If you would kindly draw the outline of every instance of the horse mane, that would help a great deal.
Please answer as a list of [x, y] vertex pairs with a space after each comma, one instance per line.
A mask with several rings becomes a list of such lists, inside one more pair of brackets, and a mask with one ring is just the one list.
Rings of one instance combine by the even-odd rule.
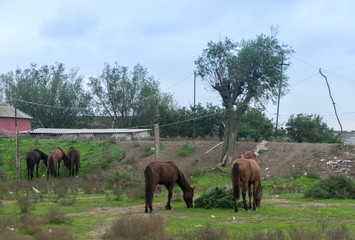
[[177, 183], [181, 188], [184, 192], [187, 191], [192, 191], [192, 187], [191, 186], [187, 180], [187, 179], [179, 167], [173, 162], [170, 163], [176, 168], [176, 169], [179, 175], [179, 181], [178, 179]]

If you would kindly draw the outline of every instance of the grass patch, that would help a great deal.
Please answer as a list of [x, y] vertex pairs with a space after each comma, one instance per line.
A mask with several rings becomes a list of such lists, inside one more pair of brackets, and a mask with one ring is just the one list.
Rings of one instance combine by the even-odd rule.
[[180, 157], [186, 157], [192, 154], [196, 149], [196, 147], [195, 146], [191, 146], [187, 144], [183, 145], [180, 149], [178, 149], [177, 155]]

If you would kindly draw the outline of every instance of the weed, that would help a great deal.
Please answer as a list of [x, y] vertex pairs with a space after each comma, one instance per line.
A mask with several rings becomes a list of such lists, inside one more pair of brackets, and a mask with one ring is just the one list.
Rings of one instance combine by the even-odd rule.
[[194, 152], [196, 148], [195, 146], [191, 146], [186, 144], [184, 145], [178, 150], [177, 155], [180, 157], [184, 157], [188, 156]]
[[20, 230], [26, 234], [33, 235], [40, 230], [41, 225], [43, 222], [42, 218], [33, 214], [29, 213], [25, 213], [27, 214], [22, 215], [20, 219]]
[[36, 202], [36, 200], [27, 190], [26, 193], [19, 193], [16, 195], [16, 199], [18, 204], [20, 208], [21, 213], [28, 213], [29, 211], [34, 209], [34, 204], [32, 204]]
[[60, 226], [62, 227], [52, 228], [45, 232], [41, 231], [36, 233], [35, 235], [35, 239], [38, 240], [56, 239], [57, 240], [69, 240], [74, 239], [70, 233], [69, 228], [65, 226]]
[[229, 239], [230, 237], [225, 227], [220, 228], [216, 228], [212, 227], [209, 223], [204, 227], [199, 229], [192, 232], [180, 232], [180, 235], [181, 239], [192, 240], [196, 239], [213, 240], [217, 239], [215, 240], [221, 239], [219, 240]]
[[50, 209], [49, 207], [47, 214], [45, 215], [47, 220], [47, 223], [52, 224], [61, 224], [65, 223], [70, 222], [70, 219], [66, 217], [64, 213], [58, 211], [56, 208], [52, 207]]
[[169, 239], [174, 239], [164, 233], [163, 217], [159, 215], [148, 214], [150, 215], [134, 215], [122, 216], [119, 220], [115, 221], [111, 228], [111, 233], [109, 239], [162, 239], [160, 240]]

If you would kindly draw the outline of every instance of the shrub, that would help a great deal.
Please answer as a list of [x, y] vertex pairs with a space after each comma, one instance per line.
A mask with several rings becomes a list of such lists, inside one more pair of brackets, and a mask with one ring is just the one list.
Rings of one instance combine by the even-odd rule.
[[199, 228], [199, 229], [192, 232], [187, 233], [187, 232], [180, 233], [181, 240], [182, 239], [191, 240], [198, 239], [211, 240], [215, 240], [221, 239], [221, 240], [225, 239], [229, 239], [230, 237], [225, 227], [220, 228], [216, 228], [212, 227], [209, 223], [205, 226], [207, 227]]
[[186, 157], [193, 153], [195, 151], [196, 147], [195, 146], [191, 146], [186, 144], [184, 145], [179, 149], [177, 155], [178, 153], [178, 156], [182, 157]]
[[323, 199], [328, 199], [332, 198], [339, 199], [355, 199], [355, 181], [347, 177], [348, 176], [337, 174], [339, 175], [330, 175], [326, 178], [322, 179], [313, 185], [305, 191], [304, 196], [308, 198]]
[[196, 208], [204, 208], [208, 209], [217, 208], [234, 208], [233, 197], [233, 195], [232, 190], [224, 191], [226, 190], [217, 187], [210, 192], [202, 195], [197, 199], [195, 200], [194, 204]]
[[56, 208], [52, 207], [50, 209], [49, 207], [47, 214], [46, 213], [47, 222], [50, 224], [61, 224], [66, 222], [70, 222], [70, 220], [66, 217], [64, 213], [57, 211]]
[[61, 226], [56, 228], [50, 229], [46, 232], [40, 231], [35, 234], [35, 239], [38, 240], [56, 239], [57, 240], [69, 240], [74, 239], [70, 233], [69, 228], [65, 226]]
[[40, 217], [33, 214], [28, 213], [23, 215], [22, 215], [20, 219], [20, 225], [21, 231], [25, 233], [30, 235], [34, 235], [36, 232], [40, 231], [41, 223], [42, 225], [43, 221]]
[[27, 213], [34, 208], [33, 202], [35, 202], [35, 199], [30, 196], [27, 191], [27, 193], [25, 194], [20, 193], [16, 195], [16, 199], [18, 204], [20, 208], [21, 213]]
[[119, 219], [114, 222], [111, 228], [109, 239], [162, 239], [160, 240], [169, 239], [173, 239], [166, 235], [164, 231], [163, 218], [159, 215], [148, 214], [150, 215], [133, 215], [123, 216]]

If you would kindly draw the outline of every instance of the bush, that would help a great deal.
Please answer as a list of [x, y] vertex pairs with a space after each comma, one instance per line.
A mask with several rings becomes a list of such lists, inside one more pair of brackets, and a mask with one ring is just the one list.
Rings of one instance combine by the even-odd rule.
[[49, 207], [47, 214], [46, 213], [47, 222], [50, 224], [62, 224], [68, 222], [70, 222], [70, 220], [69, 218], [65, 216], [65, 214], [56, 210], [56, 208], [52, 207], [50, 209]]
[[355, 181], [351, 179], [344, 175], [330, 175], [326, 178], [322, 179], [318, 182], [305, 191], [304, 196], [308, 198], [323, 199], [328, 199], [332, 198], [339, 199], [355, 199]]
[[190, 146], [186, 144], [184, 145], [179, 149], [177, 154], [179, 155], [177, 156], [184, 157], [189, 156], [191, 154], [195, 151], [196, 147], [194, 146]]
[[340, 137], [334, 133], [334, 130], [330, 128], [323, 122], [322, 118], [318, 115], [310, 115], [301, 113], [303, 114], [297, 114], [297, 116], [291, 115], [291, 116], [286, 124], [286, 128], [288, 136], [294, 141], [301, 142], [307, 142], [314, 143], [318, 142], [335, 143], [340, 142]]
[[164, 229], [163, 220], [162, 216], [158, 215], [148, 214], [150, 215], [133, 215], [123, 216], [118, 220], [115, 221], [111, 228], [109, 239], [162, 239], [160, 240], [169, 239], [173, 239], [165, 234]]
[[197, 199], [195, 200], [194, 204], [196, 208], [203, 208], [207, 209], [218, 208], [234, 208], [233, 198], [233, 194], [232, 190], [225, 191], [224, 189], [221, 189], [217, 187], [210, 192], [202, 195]]
[[206, 226], [206, 227], [201, 228], [192, 232], [187, 233], [187, 232], [180, 233], [180, 235], [181, 239], [188, 240], [201, 239], [208, 240], [229, 239], [230, 237], [225, 227], [220, 228], [216, 228], [212, 227], [209, 223]]

